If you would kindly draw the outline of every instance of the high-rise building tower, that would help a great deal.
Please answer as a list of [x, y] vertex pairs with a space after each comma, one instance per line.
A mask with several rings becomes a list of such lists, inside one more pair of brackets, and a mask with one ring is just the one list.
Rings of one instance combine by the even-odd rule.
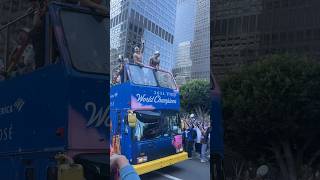
[[231, 0], [227, 1], [223, 0], [215, 0], [213, 6], [213, 15], [214, 27], [213, 32], [212, 61], [213, 71], [216, 78], [221, 79], [232, 70], [237, 68], [242, 64], [248, 64], [258, 60], [264, 56], [277, 53], [284, 53], [303, 54], [311, 57], [320, 60], [320, 15], [319, 11], [320, 7], [320, 1], [314, 0], [303, 1], [289, 0]]
[[210, 1], [208, 0], [196, 0], [196, 8], [195, 29], [194, 38], [191, 49], [192, 68], [191, 77], [193, 79], [200, 79], [209, 80], [210, 76]]
[[180, 85], [185, 84], [191, 77], [191, 68], [192, 64], [191, 57], [191, 44], [193, 40], [194, 36], [195, 12], [196, 14], [196, 0], [178, 0], [177, 3], [176, 19], [175, 26], [176, 26], [175, 31], [174, 48], [175, 46], [175, 66], [173, 70], [173, 73], [176, 79], [177, 84]]
[[161, 58], [160, 68], [171, 71], [174, 65], [174, 56], [173, 48], [176, 9], [176, 0], [111, 0], [111, 9], [110, 16], [111, 20], [110, 25], [110, 54], [111, 68], [113, 69], [117, 64], [117, 57], [120, 55], [131, 59], [134, 52], [134, 47], [137, 46], [141, 47], [141, 39], [145, 40], [143, 59], [143, 64], [149, 64], [149, 58], [153, 55], [155, 51], [160, 51], [160, 60]]

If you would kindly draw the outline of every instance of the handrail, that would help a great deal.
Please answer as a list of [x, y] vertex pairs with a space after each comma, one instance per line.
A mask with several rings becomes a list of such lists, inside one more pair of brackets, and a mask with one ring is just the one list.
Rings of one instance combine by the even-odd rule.
[[0, 28], [0, 32], [7, 28], [11, 25], [28, 16], [34, 13], [36, 11], [33, 9], [29, 9], [26, 14], [22, 15], [18, 17], [13, 20], [12, 20], [8, 23], [4, 25], [1, 27]]

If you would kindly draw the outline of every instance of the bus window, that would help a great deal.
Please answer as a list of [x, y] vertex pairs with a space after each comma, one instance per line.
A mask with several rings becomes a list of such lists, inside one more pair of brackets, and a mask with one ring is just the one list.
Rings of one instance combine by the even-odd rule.
[[156, 71], [155, 73], [160, 87], [170, 88], [171, 89], [175, 89], [177, 88], [174, 80], [171, 74], [167, 72], [161, 71]]
[[164, 121], [163, 120], [163, 125], [162, 129], [164, 130], [164, 136], [171, 136], [183, 133], [181, 131], [181, 124], [180, 119], [178, 113], [179, 112], [173, 113], [167, 112], [163, 112], [162, 114]]
[[157, 84], [153, 71], [153, 69], [148, 68], [144, 67], [140, 67], [136, 65], [128, 65], [129, 69], [130, 76], [131, 80], [134, 84], [150, 86], [157, 86]]
[[134, 131], [135, 138], [139, 141], [144, 140], [156, 138], [160, 136], [161, 136], [161, 130], [162, 132], [160, 125], [160, 114], [159, 112], [149, 111], [139, 111], [135, 112], [137, 115], [137, 123], [135, 128]]
[[100, 16], [63, 10], [60, 14], [61, 14], [61, 18], [64, 29], [65, 37], [66, 37], [72, 63], [75, 68], [80, 71], [94, 73], [109, 74], [109, 66], [107, 53], [106, 48], [107, 41], [106, 18]]

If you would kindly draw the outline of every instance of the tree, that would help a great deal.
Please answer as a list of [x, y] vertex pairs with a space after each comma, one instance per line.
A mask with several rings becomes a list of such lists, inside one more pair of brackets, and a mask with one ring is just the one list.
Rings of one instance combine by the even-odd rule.
[[195, 112], [197, 108], [201, 108], [202, 111], [206, 112], [209, 110], [210, 104], [210, 83], [209, 81], [201, 80], [193, 80], [188, 82], [184, 85], [180, 87], [180, 95], [181, 105], [183, 110], [189, 112]]
[[287, 55], [273, 55], [251, 65], [241, 67], [240, 70], [225, 78], [221, 83], [223, 95], [223, 113], [225, 121], [225, 127], [226, 143], [235, 151], [240, 153], [248, 160], [256, 160], [261, 157], [277, 163], [284, 180], [295, 180], [302, 176], [302, 170], [304, 166], [310, 167], [314, 165], [320, 155], [320, 145], [317, 141], [320, 136], [320, 123], [319, 119], [320, 115], [320, 64], [312, 60], [302, 57]]

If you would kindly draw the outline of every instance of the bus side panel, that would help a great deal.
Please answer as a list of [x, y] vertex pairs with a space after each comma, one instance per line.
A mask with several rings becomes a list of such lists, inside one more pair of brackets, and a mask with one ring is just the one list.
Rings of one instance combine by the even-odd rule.
[[50, 151], [53, 149], [64, 149], [66, 142], [66, 136], [62, 133], [57, 135], [57, 131], [60, 129], [66, 128], [67, 118], [67, 112], [66, 103], [67, 99], [66, 94], [66, 77], [65, 77], [62, 65], [52, 65], [29, 74], [20, 76], [1, 82], [0, 83], [0, 155], [4, 153], [43, 151]]
[[130, 105], [131, 101], [130, 92], [131, 91], [129, 83], [125, 83], [111, 87], [110, 92], [110, 109], [129, 109], [131, 104]]
[[17, 162], [16, 164], [13, 158], [6, 157], [2, 157], [1, 159], [0, 157], [0, 170], [1, 168], [0, 175], [0, 179], [16, 180], [15, 175], [15, 170], [17, 170]]
[[69, 130], [68, 145], [69, 149], [74, 150], [73, 155], [80, 152], [96, 152], [98, 151], [106, 153], [109, 148], [109, 141], [110, 131], [108, 123], [109, 115], [108, 116], [109, 108], [109, 96], [108, 77], [91, 75], [84, 76], [74, 77], [70, 79], [68, 89], [70, 98], [69, 107]]

